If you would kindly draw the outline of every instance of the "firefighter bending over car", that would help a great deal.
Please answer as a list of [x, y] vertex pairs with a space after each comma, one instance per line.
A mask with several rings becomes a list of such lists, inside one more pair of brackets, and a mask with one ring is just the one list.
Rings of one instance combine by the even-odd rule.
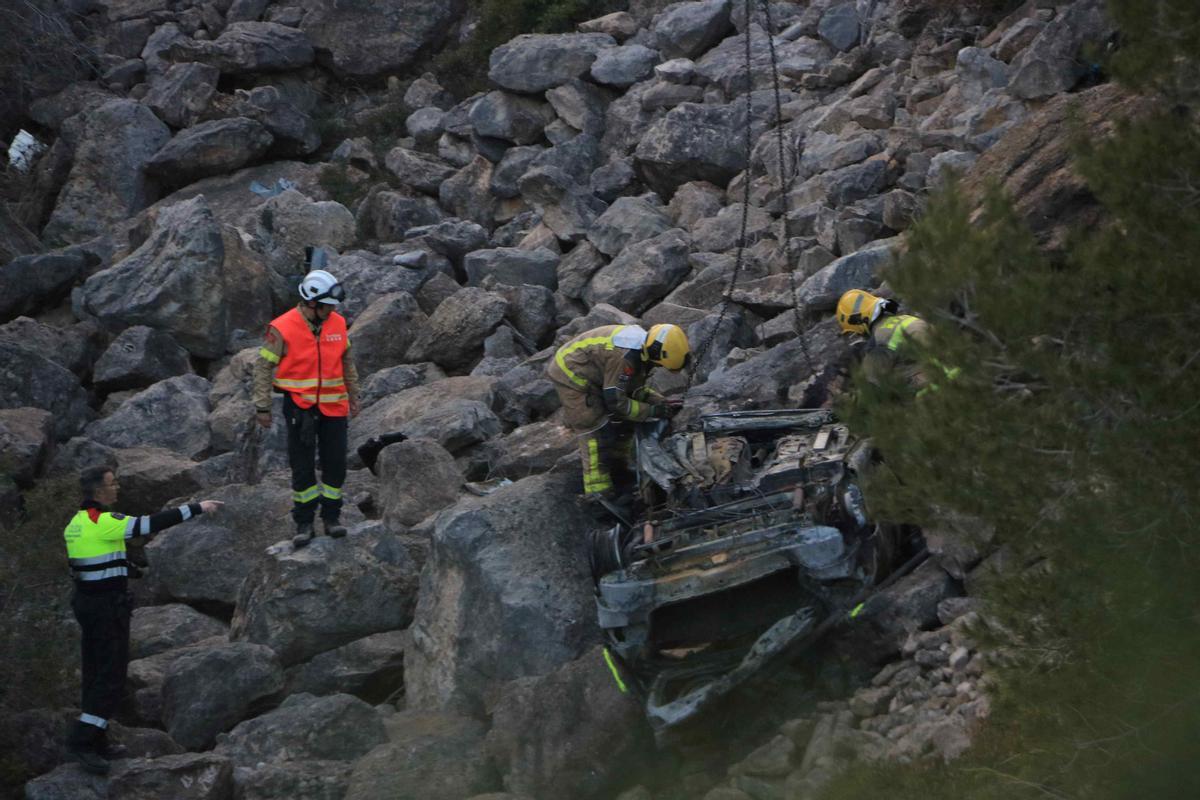
[[[925, 346], [929, 343], [930, 326], [917, 316], [899, 313], [899, 305], [895, 300], [881, 298], [858, 288], [843, 293], [837, 304], [836, 317], [843, 333], [856, 334], [865, 337], [865, 350], [862, 360], [864, 377], [874, 385], [883, 385], [893, 375], [918, 396], [938, 388], [917, 360], [910, 342]], [[950, 381], [959, 374], [959, 369], [942, 367], [942, 371]]]
[[584, 497], [607, 500], [616, 496], [615, 476], [620, 481], [628, 456], [631, 432], [624, 423], [667, 418], [679, 408], [679, 403], [670, 401], [645, 385], [650, 369], [657, 365], [676, 372], [690, 364], [690, 347], [685, 332], [675, 324], [657, 324], [648, 331], [636, 325], [613, 325], [600, 327], [580, 334], [559, 348], [547, 366], [547, 375], [554, 384], [563, 407], [565, 424], [577, 433], [583, 472]]
[[[292, 478], [293, 500], [292, 516], [297, 530], [292, 542], [297, 548], [307, 545], [314, 537], [314, 523], [319, 505], [325, 535], [336, 538], [346, 535], [346, 528], [340, 523], [342, 488], [346, 474], [347, 418], [358, 414], [357, 374], [351, 355], [345, 318], [335, 311], [345, 297], [344, 289], [333, 275], [322, 269], [311, 270], [300, 283], [298, 306], [271, 321], [254, 370], [253, 397], [258, 424], [269, 429], [272, 423], [271, 386], [284, 393], [283, 415], [287, 425], [287, 446]], [[312, 251], [313, 266], [323, 263], [324, 251]], [[319, 454], [321, 473], [319, 483], [314, 462]]]

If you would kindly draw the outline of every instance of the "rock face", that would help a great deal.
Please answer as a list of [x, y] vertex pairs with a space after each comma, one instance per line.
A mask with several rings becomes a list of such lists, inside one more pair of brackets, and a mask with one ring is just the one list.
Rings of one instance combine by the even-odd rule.
[[319, 59], [340, 76], [358, 78], [380, 76], [403, 71], [420, 55], [442, 40], [448, 28], [463, 12], [465, 3], [460, 0], [441, 2], [434, 0], [358, 0], [348, 3], [337, 0], [317, 0], [306, 5], [301, 25], [316, 47]]
[[387, 447], [380, 453], [377, 468], [381, 481], [380, 499], [385, 523], [392, 529], [415, 525], [431, 514], [453, 503], [459, 497], [463, 477], [451, 454], [437, 442], [426, 439], [411, 439]]
[[53, 446], [53, 419], [50, 412], [36, 408], [16, 408], [12, 409], [0, 409], [0, 475], [4, 475], [22, 485], [30, 485], [42, 469]]
[[507, 310], [507, 302], [503, 297], [476, 287], [466, 287], [441, 303], [430, 318], [428, 328], [420, 335], [408, 350], [407, 361], [432, 361], [447, 369], [462, 369], [470, 364], [483, 341], [502, 320]]
[[148, 173], [174, 185], [182, 185], [205, 177], [224, 174], [242, 167], [260, 157], [275, 140], [268, 130], [257, 121], [242, 117], [202, 122], [180, 132], [146, 162], [145, 168]]
[[[409, 700], [416, 708], [458, 709], [478, 714], [487, 691], [517, 677], [543, 674], [579, 656], [593, 641], [591, 585], [583, 555], [583, 534], [593, 522], [575, 503], [579, 475], [550, 474], [523, 479], [484, 498], [464, 500], [437, 518], [412, 630], [413, 650], [405, 671]], [[477, 643], [470, 650], [456, 645], [465, 639]]]
[[131, 100], [117, 99], [104, 104], [88, 115], [86, 133], [76, 150], [73, 166], [42, 235], [46, 240], [67, 243], [77, 243], [105, 233], [111, 225], [140, 211], [156, 199], [155, 190], [143, 172], [145, 166], [170, 137], [169, 129], [145, 106]]
[[0, 321], [6, 321], [33, 311], [40, 306], [52, 304], [65, 295], [75, 281], [83, 277], [88, 269], [97, 265], [99, 260], [94, 254], [81, 248], [68, 248], [56, 252], [19, 256], [0, 266], [0, 277], [6, 290], [0, 298]]
[[151, 656], [217, 636], [225, 635], [229, 630], [226, 625], [183, 604], [169, 604], [134, 609], [131, 626], [130, 658], [134, 660]]
[[611, 36], [599, 33], [561, 35], [524, 34], [493, 50], [489, 59], [489, 79], [497, 85], [515, 92], [532, 94], [546, 91], [587, 74], [600, 51], [617, 44]]
[[193, 652], [178, 658], [167, 668], [162, 688], [163, 720], [172, 738], [186, 748], [201, 749], [211, 745], [217, 734], [249, 716], [256, 704], [268, 700], [283, 688], [283, 672], [278, 658], [270, 648], [246, 642], [232, 642], [220, 647]]
[[706, 181], [723, 187], [736, 174], [746, 167], [744, 146], [729, 133], [746, 125], [744, 108], [728, 105], [712, 106], [686, 103], [676, 107], [646, 131], [634, 153], [636, 167], [643, 180], [662, 196], [669, 197], [679, 186], [692, 181]]
[[401, 631], [390, 631], [364, 637], [337, 648], [319, 654], [307, 662], [289, 669], [286, 674], [287, 693], [291, 695], [306, 693], [315, 695], [346, 694], [353, 695], [371, 703], [382, 703], [403, 688], [404, 654], [409, 644], [408, 633]]
[[97, 387], [108, 392], [144, 387], [177, 375], [181, 375], [191, 371], [187, 351], [180, 347], [169, 334], [144, 326], [135, 326], [125, 330], [113, 342], [96, 363], [93, 380]]
[[210, 410], [208, 396], [210, 387], [209, 382], [195, 375], [185, 375], [162, 381], [130, 398], [111, 415], [92, 424], [87, 430], [87, 435], [96, 441], [118, 449], [140, 445], [156, 445], [194, 458], [208, 451], [211, 440], [206, 418]]
[[304, 661], [318, 654], [370, 634], [407, 627], [412, 618], [418, 573], [405, 548], [390, 534], [370, 534], [339, 541], [321, 536], [306, 548], [281, 552], [264, 560], [241, 586], [231, 629], [232, 639], [268, 645], [287, 667]]
[[380, 714], [361, 700], [346, 694], [317, 697], [307, 694], [293, 694], [275, 710], [241, 723], [221, 739], [215, 752], [228, 758], [239, 766], [251, 766], [263, 762], [326, 760], [333, 761], [349, 761], [359, 758], [388, 739]]
[[281, 71], [301, 68], [313, 62], [314, 50], [309, 38], [303, 31], [272, 22], [241, 21], [232, 23], [213, 41], [179, 40], [170, 46], [169, 55], [177, 61], [191, 61], [216, 67], [223, 74]]

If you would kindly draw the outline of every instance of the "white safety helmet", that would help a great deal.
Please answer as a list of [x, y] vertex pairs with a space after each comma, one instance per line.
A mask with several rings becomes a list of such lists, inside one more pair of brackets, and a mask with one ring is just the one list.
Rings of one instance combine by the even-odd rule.
[[345, 292], [342, 286], [332, 274], [324, 270], [318, 269], [309, 272], [299, 284], [299, 294], [305, 300], [311, 302], [319, 302], [337, 306], [345, 299]]

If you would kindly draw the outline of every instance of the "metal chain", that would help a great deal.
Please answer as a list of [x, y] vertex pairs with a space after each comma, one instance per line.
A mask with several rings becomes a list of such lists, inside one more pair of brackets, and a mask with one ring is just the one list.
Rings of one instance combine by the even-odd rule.
[[750, 198], [750, 174], [753, 144], [751, 121], [753, 117], [752, 95], [753, 91], [753, 73], [750, 23], [753, 0], [744, 0], [747, 25], [744, 35], [745, 44], [744, 53], [746, 72], [746, 115], [744, 127], [745, 169], [741, 222], [734, 268], [727, 287], [723, 293], [716, 324], [693, 351], [693, 365], [689, 371], [684, 393], [685, 397], [691, 391], [701, 363], [711, 346], [726, 317], [733, 292], [743, 267]]

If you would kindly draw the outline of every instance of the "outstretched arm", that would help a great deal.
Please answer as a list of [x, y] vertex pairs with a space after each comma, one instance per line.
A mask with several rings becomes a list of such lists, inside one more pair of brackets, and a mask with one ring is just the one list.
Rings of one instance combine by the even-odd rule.
[[210, 513], [217, 510], [224, 504], [219, 501], [205, 500], [199, 502], [164, 510], [151, 515], [128, 517], [125, 528], [124, 537], [128, 539], [138, 536], [148, 536], [154, 534], [206, 512]]

